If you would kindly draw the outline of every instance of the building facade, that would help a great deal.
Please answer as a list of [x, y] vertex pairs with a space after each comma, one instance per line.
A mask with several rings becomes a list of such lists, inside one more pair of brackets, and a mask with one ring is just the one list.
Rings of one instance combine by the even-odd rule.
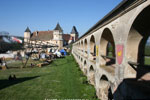
[[70, 34], [65, 34], [64, 35], [63, 30], [59, 24], [58, 22], [56, 26], [54, 29], [55, 30], [41, 31], [35, 31], [32, 33], [29, 28], [28, 26], [24, 33], [24, 42], [26, 47], [29, 43], [36, 44], [45, 45], [54, 46], [58, 48], [59, 49], [61, 49], [65, 46], [76, 41], [78, 38], [78, 34], [77, 30], [75, 26], [74, 25]]

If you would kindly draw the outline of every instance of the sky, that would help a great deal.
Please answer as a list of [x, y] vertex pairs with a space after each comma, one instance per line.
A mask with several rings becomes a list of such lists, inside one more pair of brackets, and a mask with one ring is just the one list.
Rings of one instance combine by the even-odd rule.
[[0, 0], [0, 31], [6, 31], [10, 33], [10, 35], [20, 36], [24, 36], [24, 32], [27, 27], [28, 26], [32, 32], [35, 31], [40, 31], [53, 30], [58, 22], [63, 29], [65, 34], [66, 33], [70, 33], [73, 26], [77, 26], [76, 27], [79, 33], [79, 36], [83, 35], [86, 32], [95, 24], [107, 14], [116, 6], [123, 0]]

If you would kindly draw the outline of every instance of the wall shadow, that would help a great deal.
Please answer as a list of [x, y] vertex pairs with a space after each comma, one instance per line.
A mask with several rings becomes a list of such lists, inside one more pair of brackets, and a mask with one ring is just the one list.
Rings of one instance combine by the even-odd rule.
[[41, 76], [35, 76], [33, 77], [27, 77], [21, 78], [17, 78], [13, 80], [6, 79], [0, 80], [0, 90], [8, 87], [16, 84], [22, 83], [22, 82], [34, 79], [39, 77]]
[[110, 59], [110, 61], [106, 62], [106, 66], [109, 66], [115, 64], [116, 60], [114, 59]]
[[137, 68], [133, 66], [131, 66], [137, 73], [136, 77], [134, 78], [127, 78], [125, 79], [121, 82], [116, 90], [113, 95], [115, 100], [134, 100], [132, 99], [136, 100], [139, 99], [137, 100], [142, 99], [142, 100], [145, 99], [150, 99], [150, 66], [148, 65], [139, 64], [138, 66], [137, 64]]
[[150, 92], [150, 81], [138, 80], [130, 78], [131, 79], [124, 79], [120, 84], [114, 94], [114, 99], [117, 100], [134, 100], [132, 99], [137, 100], [138, 98], [138, 100], [142, 99], [140, 100], [146, 99], [150, 99], [150, 94], [149, 96]]

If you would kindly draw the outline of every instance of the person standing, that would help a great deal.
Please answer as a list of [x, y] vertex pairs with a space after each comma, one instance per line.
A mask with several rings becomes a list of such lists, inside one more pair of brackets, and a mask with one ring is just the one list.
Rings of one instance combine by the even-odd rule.
[[2, 62], [2, 66], [6, 67], [8, 69], [6, 62], [6, 60], [4, 56], [3, 55]]
[[0, 64], [2, 67], [2, 58], [0, 58]]

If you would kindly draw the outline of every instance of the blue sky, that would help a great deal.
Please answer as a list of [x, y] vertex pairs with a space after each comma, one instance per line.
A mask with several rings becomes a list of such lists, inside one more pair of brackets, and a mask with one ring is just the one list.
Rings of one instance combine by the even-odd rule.
[[9, 35], [23, 36], [25, 30], [28, 25], [32, 32], [38, 30], [38, 31], [43, 30], [53, 30], [58, 22], [59, 22], [64, 31], [64, 33], [70, 33], [71, 30], [73, 25], [75, 25], [81, 37], [82, 33], [83, 34], [97, 22], [109, 12], [118, 4], [123, 0], [0, 0], [0, 31], [7, 31], [11, 34]]

